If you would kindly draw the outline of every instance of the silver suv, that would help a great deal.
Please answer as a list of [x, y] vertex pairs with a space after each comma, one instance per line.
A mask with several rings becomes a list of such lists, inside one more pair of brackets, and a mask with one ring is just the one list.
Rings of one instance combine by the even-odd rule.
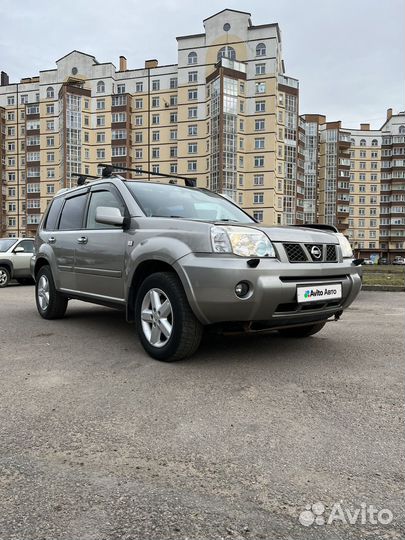
[[134, 322], [143, 347], [154, 358], [167, 361], [177, 360], [190, 355], [197, 349], [205, 326], [252, 331], [275, 329], [287, 336], [306, 337], [320, 331], [329, 319], [337, 319], [356, 297], [361, 289], [361, 272], [346, 238], [328, 226], [288, 227], [263, 227], [230, 200], [208, 190], [171, 184], [126, 180], [118, 176], [110, 176], [55, 195], [38, 229], [31, 272], [36, 281], [36, 301], [39, 314], [47, 320], [64, 316], [69, 299], [78, 299], [125, 310], [127, 319]]
[[15, 279], [21, 284], [33, 283], [30, 268], [30, 262], [33, 255], [34, 238], [4, 238], [0, 240], [0, 288], [6, 287], [10, 281], [10, 280]]

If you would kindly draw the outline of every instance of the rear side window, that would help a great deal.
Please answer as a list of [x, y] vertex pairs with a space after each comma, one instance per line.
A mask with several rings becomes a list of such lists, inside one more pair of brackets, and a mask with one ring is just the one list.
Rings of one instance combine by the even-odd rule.
[[87, 193], [85, 193], [80, 195], [66, 199], [64, 207], [63, 207], [59, 225], [59, 230], [74, 230], [82, 228], [84, 212], [86, 204]]
[[53, 200], [49, 209], [44, 227], [45, 230], [54, 230], [57, 228], [57, 224], [61, 208], [63, 204], [64, 200], [62, 197], [60, 197]]

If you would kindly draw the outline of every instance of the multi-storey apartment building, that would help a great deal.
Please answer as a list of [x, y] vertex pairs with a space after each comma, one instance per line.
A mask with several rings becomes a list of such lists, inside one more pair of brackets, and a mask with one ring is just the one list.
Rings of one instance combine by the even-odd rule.
[[386, 122], [379, 130], [371, 130], [369, 124], [361, 124], [359, 129], [342, 128], [341, 122], [327, 122], [325, 115], [304, 115], [300, 118], [304, 125], [305, 134], [304, 155], [304, 222], [316, 222], [333, 224], [350, 239], [357, 257], [387, 257], [392, 260], [395, 255], [405, 255], [405, 112], [392, 115], [392, 110], [388, 109]]
[[[269, 223], [292, 223], [303, 220], [302, 204], [303, 190], [303, 159], [297, 159], [300, 148], [298, 118], [299, 96], [298, 81], [285, 75], [278, 24], [253, 25], [249, 13], [226, 9], [204, 20], [204, 33], [178, 37], [178, 63], [159, 67], [157, 60], [148, 60], [142, 69], [128, 69], [126, 58], [120, 57], [119, 70], [111, 63], [100, 63], [91, 55], [74, 51], [56, 61], [56, 68], [39, 72], [37, 76], [11, 84], [3, 73], [0, 91], [0, 105], [4, 126], [2, 138], [2, 194], [1, 219], [6, 225], [3, 235], [34, 234], [41, 216], [53, 194], [62, 187], [74, 185], [76, 173], [97, 174], [99, 162], [112, 163], [121, 167], [136, 167], [153, 172], [138, 177], [152, 179], [155, 172], [195, 176], [199, 185], [227, 194], [249, 211], [259, 220]], [[301, 145], [303, 141], [303, 130], [301, 126]]]
[[304, 156], [304, 197], [303, 201], [304, 213], [304, 222], [320, 222], [335, 226], [346, 235], [348, 227], [349, 212], [350, 138], [350, 132], [341, 128], [341, 122], [326, 122], [326, 117], [322, 115], [310, 115], [302, 115], [303, 128], [305, 133]]

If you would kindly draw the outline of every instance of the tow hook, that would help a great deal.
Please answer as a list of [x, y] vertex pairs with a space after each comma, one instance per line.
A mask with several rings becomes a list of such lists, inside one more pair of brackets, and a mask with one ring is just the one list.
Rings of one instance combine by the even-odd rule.
[[336, 312], [334, 316], [334, 321], [339, 321], [340, 318], [343, 312], [343, 310]]

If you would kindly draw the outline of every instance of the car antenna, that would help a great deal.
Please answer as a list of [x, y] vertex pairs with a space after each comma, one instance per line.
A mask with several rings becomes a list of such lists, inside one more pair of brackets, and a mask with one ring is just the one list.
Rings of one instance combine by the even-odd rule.
[[103, 177], [109, 177], [113, 174], [113, 170], [116, 169], [122, 171], [127, 171], [134, 172], [138, 174], [149, 174], [172, 179], [168, 183], [175, 184], [174, 180], [179, 179], [184, 180], [186, 187], [196, 187], [196, 178], [193, 178], [157, 172], [149, 171], [143, 169], [137, 168], [130, 168], [105, 164], [99, 164], [100, 167], [104, 167], [103, 172]]

